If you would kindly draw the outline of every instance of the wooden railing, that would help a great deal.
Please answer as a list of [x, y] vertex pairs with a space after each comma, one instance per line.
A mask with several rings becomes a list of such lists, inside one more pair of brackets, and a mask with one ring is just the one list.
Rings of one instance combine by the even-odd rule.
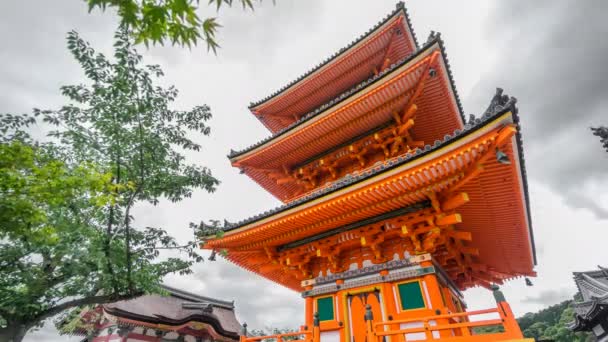
[[285, 337], [300, 336], [304, 336], [303, 342], [304, 341], [310, 342], [313, 341], [313, 331], [309, 330], [305, 331], [301, 331], [286, 333], [262, 336], [250, 336], [252, 337], [241, 336], [240, 342], [262, 342], [266, 340], [274, 340], [277, 342], [282, 342]]
[[240, 338], [240, 342], [263, 342], [269, 340], [273, 340], [276, 342], [282, 342], [285, 337], [301, 336], [305, 337], [302, 340], [306, 342], [320, 342], [320, 333], [319, 324], [318, 313], [315, 313], [313, 323], [313, 328], [309, 329], [305, 327], [299, 331], [271, 335], [259, 336], [247, 336], [247, 323], [243, 324], [243, 329]]
[[[499, 341], [521, 339], [523, 335], [509, 305], [500, 291], [495, 287], [494, 294], [497, 304], [496, 308], [475, 311], [455, 313], [380, 322], [374, 322], [370, 305], [366, 307], [365, 319], [367, 327], [367, 342], [382, 342], [386, 336], [400, 335], [404, 337], [404, 341], [408, 341], [408, 334], [417, 334], [424, 333], [426, 341], [436, 339], [447, 342], [465, 342]], [[472, 328], [502, 326], [503, 332], [483, 334], [475, 334]], [[493, 319], [471, 320], [474, 316], [494, 314], [499, 318]], [[401, 327], [402, 324], [416, 324], [416, 327], [394, 329], [395, 325]], [[420, 340], [419, 335], [415, 340]]]
[[[475, 342], [502, 341], [523, 339], [523, 335], [509, 305], [500, 291], [495, 287], [494, 294], [498, 307], [483, 310], [436, 315], [431, 316], [375, 322], [370, 304], [366, 306], [365, 315], [367, 342], [384, 342], [386, 336], [402, 336], [397, 341], [408, 341], [408, 334], [417, 334], [414, 340], [435, 340], [445, 342]], [[243, 325], [240, 342], [263, 342], [267, 340], [274, 340], [278, 342], [283, 342], [285, 337], [302, 336], [304, 342], [320, 342], [320, 334], [318, 313], [314, 313], [313, 328], [303, 327], [301, 331], [263, 336], [247, 336], [246, 324]], [[501, 326], [503, 331], [494, 333], [480, 334], [475, 332], [473, 328]], [[493, 315], [498, 318], [489, 319], [470, 320], [483, 315]], [[416, 327], [400, 328], [404, 324], [417, 325]], [[420, 333], [424, 334], [425, 338], [421, 339]], [[415, 337], [409, 337], [412, 341]]]

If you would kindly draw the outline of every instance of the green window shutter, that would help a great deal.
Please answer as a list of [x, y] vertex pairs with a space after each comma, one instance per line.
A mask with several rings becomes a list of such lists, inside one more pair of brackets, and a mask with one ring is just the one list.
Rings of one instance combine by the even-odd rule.
[[400, 297], [401, 305], [402, 310], [407, 310], [425, 308], [425, 305], [420, 285], [420, 282], [416, 281], [398, 285], [399, 297]]
[[333, 297], [326, 297], [322, 298], [318, 298], [317, 301], [317, 310], [319, 314], [319, 320], [322, 321], [334, 320], [334, 312]]

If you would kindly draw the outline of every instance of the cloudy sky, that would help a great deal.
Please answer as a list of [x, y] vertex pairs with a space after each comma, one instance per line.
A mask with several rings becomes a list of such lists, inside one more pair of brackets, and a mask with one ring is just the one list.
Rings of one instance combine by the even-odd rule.
[[[441, 31], [466, 113], [481, 113], [498, 85], [517, 98], [522, 119], [525, 152], [529, 178], [532, 218], [538, 254], [537, 278], [533, 287], [526, 287], [522, 279], [513, 281], [503, 288], [516, 313], [523, 314], [571, 297], [576, 290], [570, 272], [591, 269], [608, 262], [608, 155], [589, 131], [591, 125], [607, 124], [608, 68], [604, 65], [608, 50], [608, 23], [604, 18], [608, 5], [606, 1], [515, 1], [492, 3], [486, 1], [450, 2], [414, 0], [406, 2], [419, 40], [425, 40], [430, 30]], [[203, 47], [190, 50], [173, 47], [153, 48], [144, 52], [147, 63], [159, 63], [167, 73], [163, 83], [175, 85], [182, 91], [175, 108], [186, 108], [205, 103], [213, 109], [212, 137], [199, 139], [206, 149], [190, 156], [192, 162], [208, 165], [223, 182], [215, 194], [199, 192], [193, 198], [178, 204], [164, 203], [157, 207], [139, 207], [137, 214], [138, 223], [165, 227], [182, 241], [191, 238], [187, 222], [214, 218], [235, 221], [276, 206], [280, 203], [231, 167], [225, 156], [230, 148], [241, 148], [265, 137], [269, 132], [246, 110], [249, 102], [262, 98], [303, 73], [371, 27], [394, 8], [395, 1], [300, 1], [276, 0], [276, 5], [267, 0], [253, 12], [243, 12], [238, 8], [222, 10], [219, 16], [224, 27], [219, 37], [222, 46], [217, 55], [208, 54]], [[109, 53], [116, 21], [112, 14], [88, 13], [82, 0], [22, 0], [0, 2], [0, 111], [17, 113], [30, 111], [32, 107], [56, 108], [64, 102], [57, 89], [62, 85], [82, 82], [83, 75], [65, 48], [65, 32], [75, 29], [101, 51]], [[239, 319], [253, 327], [296, 327], [303, 323], [303, 302], [299, 295], [219, 260], [197, 265], [195, 274], [186, 277], [170, 276], [166, 280], [170, 285], [198, 293], [236, 301]], [[470, 309], [489, 307], [493, 302], [490, 293], [480, 288], [465, 292]], [[62, 341], [49, 325], [41, 331], [30, 335], [26, 341]], [[210, 8], [201, 8], [201, 16], [218, 14]]]

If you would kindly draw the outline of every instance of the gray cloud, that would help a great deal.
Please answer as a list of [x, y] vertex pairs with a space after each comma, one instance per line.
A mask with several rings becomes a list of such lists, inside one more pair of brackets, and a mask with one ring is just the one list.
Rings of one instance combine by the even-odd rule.
[[495, 85], [503, 86], [507, 92], [518, 98], [522, 122], [529, 177], [546, 184], [562, 195], [572, 207], [590, 209], [600, 218], [608, 219], [608, 209], [597, 203], [600, 192], [598, 186], [608, 184], [608, 156], [602, 149], [598, 139], [590, 134], [589, 126], [608, 124], [608, 117], [604, 111], [608, 102], [608, 69], [604, 65], [608, 49], [608, 41], [604, 38], [608, 33], [608, 22], [604, 19], [608, 4], [604, 1], [589, 1], [579, 2], [565, 1], [517, 1], [501, 2], [487, 21], [487, 39], [494, 45], [491, 49], [497, 53], [495, 67], [481, 78], [468, 102], [473, 103], [473, 108], [481, 108], [486, 100], [488, 89]]
[[543, 306], [547, 306], [557, 304], [563, 301], [568, 299], [572, 299], [574, 292], [571, 291], [573, 290], [569, 288], [567, 289], [553, 289], [542, 291], [534, 296], [527, 296], [522, 299], [523, 303], [539, 304]]

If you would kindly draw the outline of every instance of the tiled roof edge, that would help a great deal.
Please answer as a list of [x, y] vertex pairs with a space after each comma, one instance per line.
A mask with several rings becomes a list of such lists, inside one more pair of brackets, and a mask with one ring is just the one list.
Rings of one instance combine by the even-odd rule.
[[205, 302], [217, 305], [223, 307], [227, 308], [234, 309], [234, 301], [227, 301], [209, 297], [199, 295], [165, 285], [161, 285], [162, 288], [167, 291], [172, 295], [184, 299], [191, 300], [197, 302]]
[[[498, 88], [488, 108], [480, 118], [472, 117], [465, 125], [463, 129], [457, 129], [451, 134], [446, 134], [443, 140], [436, 140], [432, 146], [427, 144], [423, 149], [417, 148], [414, 153], [409, 153], [389, 161], [387, 165], [380, 165], [372, 170], [368, 170], [355, 176], [349, 174], [336, 181], [330, 186], [314, 191], [306, 195], [291, 202], [240, 221], [235, 223], [224, 222], [223, 231], [229, 231], [274, 215], [283, 211], [318, 198], [359, 182], [381, 173], [419, 158], [432, 152], [453, 141], [469, 134], [484, 126], [484, 124], [509, 111], [513, 113], [514, 120], [516, 124], [518, 123], [516, 102], [516, 98], [503, 95], [502, 89]], [[517, 138], [517, 142], [519, 150], [520, 164], [524, 181], [524, 188], [526, 204], [529, 207], [527, 184], [525, 180], [525, 168], [523, 160], [523, 150], [521, 147], [521, 136], [518, 128]], [[534, 258], [536, 264], [536, 254], [532, 234], [531, 236]], [[530, 224], [530, 234], [531, 233], [531, 222]]]
[[[298, 120], [273, 134], [241, 150], [237, 151], [231, 150], [227, 157], [230, 159], [237, 157], [254, 149], [284, 134], [328, 109], [337, 105], [346, 99], [381, 79], [391, 72], [407, 63], [418, 56], [435, 43], [439, 43], [441, 48], [440, 38], [438, 34], [437, 37], [430, 38], [421, 48], [392, 65], [383, 71], [363, 81], [312, 111], [302, 116]], [[446, 59], [446, 68], [448, 68]]]
[[532, 228], [532, 224], [527, 177], [527, 172], [525, 164], [523, 145], [523, 137], [522, 137], [518, 107], [516, 105], [517, 99], [504, 94], [502, 88], [497, 88], [495, 93], [485, 113], [491, 112], [508, 102], [512, 102], [512, 111], [514, 123], [516, 124], [517, 130], [516, 138], [518, 151], [520, 168], [522, 176], [522, 183], [524, 191], [524, 198], [527, 210], [526, 215], [528, 220], [534, 265], [537, 265], [537, 254], [535, 246], [535, 242], [534, 233]]
[[407, 9], [402, 1], [401, 1], [396, 4], [396, 9], [366, 32], [361, 35], [345, 47], [344, 47], [314, 67], [297, 78], [266, 97], [260, 100], [251, 103], [248, 107], [250, 110], [266, 102], [279, 95], [315, 72], [324, 66], [330, 63], [340, 56], [345, 52], [369, 36], [380, 27], [389, 21], [401, 11], [403, 11], [406, 22], [414, 40], [415, 46], [418, 47], [418, 44], [415, 33], [413, 30]]
[[[220, 318], [215, 314], [201, 313], [192, 314], [180, 319], [175, 319], [160, 315], [149, 315], [136, 313], [112, 307], [104, 306], [103, 310], [107, 313], [116, 317], [130, 320], [156, 324], [162, 323], [165, 325], [181, 325], [193, 321], [210, 324], [215, 330], [219, 334], [225, 337], [233, 338], [239, 335], [239, 331], [231, 331], [227, 330], [222, 326]], [[126, 323], [132, 326], [137, 326], [137, 324], [128, 322], [130, 323]]]
[[457, 89], [447, 54], [445, 47], [444, 42], [441, 38], [441, 33], [437, 32], [431, 31], [428, 38], [428, 41], [438, 41], [442, 55], [444, 59], [448, 76], [449, 81], [456, 101], [458, 111], [464, 124], [465, 120], [464, 112], [460, 97]]

